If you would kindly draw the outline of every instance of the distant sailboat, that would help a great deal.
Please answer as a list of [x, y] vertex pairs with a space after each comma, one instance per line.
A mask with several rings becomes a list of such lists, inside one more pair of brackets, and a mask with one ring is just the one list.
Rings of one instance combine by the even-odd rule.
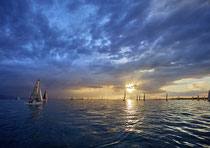
[[138, 101], [138, 93], [137, 96], [136, 100]]
[[166, 93], [166, 101], [168, 101], [168, 93]]
[[138, 98], [139, 100], [140, 102], [140, 94]]
[[145, 100], [145, 92], [144, 94], [144, 102]]
[[208, 96], [208, 101], [210, 101], [210, 91], [209, 89]]
[[125, 101], [126, 97], [126, 87], [124, 91], [124, 96], [123, 101]]
[[45, 90], [43, 98], [43, 102], [44, 100], [46, 103], [47, 99], [48, 99], [46, 90]]
[[42, 100], [42, 95], [40, 85], [40, 80], [37, 80], [37, 81], [31, 95], [29, 99], [29, 100], [30, 101], [25, 104], [32, 105], [38, 105], [43, 103]]

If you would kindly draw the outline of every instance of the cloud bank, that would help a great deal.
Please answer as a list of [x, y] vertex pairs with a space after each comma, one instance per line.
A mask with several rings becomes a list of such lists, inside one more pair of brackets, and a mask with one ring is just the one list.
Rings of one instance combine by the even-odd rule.
[[42, 1], [18, 0], [14, 1], [10, 0], [2, 0], [0, 3], [0, 47], [0, 95], [25, 96], [30, 95], [32, 87], [37, 79], [40, 78], [42, 83], [43, 88], [47, 88], [52, 96], [66, 96], [75, 95], [73, 91], [85, 88], [101, 89], [104, 88], [111, 88], [116, 93], [123, 89], [125, 83], [134, 82], [140, 92], [153, 93], [159, 93], [163, 92], [162, 87], [173, 84], [178, 80], [188, 78], [201, 78], [210, 75], [210, 0], [185, 0], [181, 1], [175, 0], [165, 0], [161, 1], [155, 0], [116, 0], [112, 1], [106, 0], [94, 0], [66, 1], [50, 0]]

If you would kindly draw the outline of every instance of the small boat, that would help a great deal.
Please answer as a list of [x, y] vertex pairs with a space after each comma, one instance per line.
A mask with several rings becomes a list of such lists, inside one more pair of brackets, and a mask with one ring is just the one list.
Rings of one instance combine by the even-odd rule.
[[208, 101], [210, 101], [210, 91], [209, 89], [208, 96]]
[[37, 81], [34, 88], [32, 93], [29, 99], [29, 101], [24, 104], [31, 105], [38, 105], [43, 104], [42, 94], [41, 91], [40, 84], [40, 80], [37, 80]]

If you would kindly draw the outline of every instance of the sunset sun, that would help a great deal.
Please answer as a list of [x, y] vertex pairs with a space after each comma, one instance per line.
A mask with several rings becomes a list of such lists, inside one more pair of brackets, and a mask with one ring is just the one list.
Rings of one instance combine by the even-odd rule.
[[130, 84], [126, 85], [126, 90], [129, 92], [133, 92], [135, 90], [134, 85], [135, 84]]

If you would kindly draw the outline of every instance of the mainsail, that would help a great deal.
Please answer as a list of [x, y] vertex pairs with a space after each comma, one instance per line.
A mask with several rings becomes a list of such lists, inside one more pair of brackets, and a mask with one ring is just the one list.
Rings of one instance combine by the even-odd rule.
[[44, 101], [47, 101], [47, 94], [46, 90], [45, 90], [43, 98]]
[[32, 93], [30, 97], [30, 100], [38, 100], [38, 96], [39, 90], [40, 80], [37, 80], [37, 81], [34, 88]]
[[38, 100], [40, 103], [43, 99], [42, 100], [42, 95], [41, 88], [39, 88]]

